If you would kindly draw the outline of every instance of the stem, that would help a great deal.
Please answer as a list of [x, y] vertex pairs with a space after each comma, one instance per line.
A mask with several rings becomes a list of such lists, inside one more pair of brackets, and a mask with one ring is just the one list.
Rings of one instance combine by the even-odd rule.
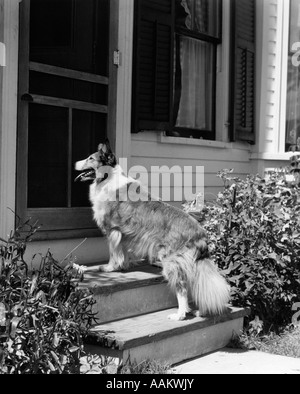
[[75, 247], [72, 251], [68, 253], [65, 257], [60, 263], [61, 264], [76, 250], [85, 242], [86, 242], [87, 238], [85, 238], [80, 244]]

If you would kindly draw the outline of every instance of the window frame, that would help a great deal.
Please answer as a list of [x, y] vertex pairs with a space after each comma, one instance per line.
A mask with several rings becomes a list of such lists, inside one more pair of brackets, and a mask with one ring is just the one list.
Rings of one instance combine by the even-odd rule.
[[[218, 46], [222, 44], [222, 15], [223, 9], [221, 0], [217, 0], [218, 4], [217, 11], [217, 28], [218, 34], [214, 36], [207, 33], [199, 32], [185, 28], [177, 26], [175, 20], [175, 46], [177, 41], [177, 36], [183, 36], [195, 39], [213, 45], [212, 54], [212, 97], [211, 99], [212, 103], [210, 124], [211, 122], [211, 130], [187, 128], [175, 126], [176, 120], [174, 116], [173, 123], [174, 121], [172, 131], [181, 133], [180, 137], [188, 137], [193, 136], [193, 138], [199, 138], [207, 140], [216, 140], [216, 117], [217, 95], [217, 56]], [[175, 78], [176, 71], [174, 73], [173, 78]], [[173, 107], [174, 109], [174, 102]]]
[[[296, 126], [296, 135], [297, 139], [296, 144], [288, 143], [288, 111], [289, 107], [288, 103], [289, 99], [289, 88], [291, 85], [293, 83], [293, 86], [298, 85], [299, 79], [295, 83], [289, 80], [289, 74], [293, 56], [298, 55], [299, 51], [298, 46], [296, 50], [292, 50], [292, 45], [300, 41], [292, 41], [292, 10], [293, 12], [292, 5], [292, 0], [288, 0], [288, 24], [287, 35], [288, 33], [287, 42], [287, 49], [285, 54], [286, 60], [286, 88], [284, 92], [285, 96], [285, 112], [284, 143], [283, 152], [289, 154], [299, 152], [300, 150], [298, 141], [300, 136], [298, 136], [299, 126]], [[294, 68], [298, 68], [296, 66], [292, 65]], [[289, 149], [286, 148], [289, 144]], [[298, 56], [296, 58], [298, 61]], [[298, 95], [297, 99], [300, 97]]]
[[[214, 36], [207, 33], [192, 31], [186, 28], [180, 27], [176, 25], [175, 0], [172, 0], [172, 9], [171, 13], [167, 15], [168, 20], [171, 17], [170, 28], [173, 32], [172, 41], [170, 45], [171, 50], [170, 77], [172, 81], [170, 85], [170, 94], [169, 101], [170, 105], [169, 114], [169, 120], [161, 121], [154, 119], [139, 118], [139, 107], [138, 103], [140, 79], [139, 49], [140, 45], [140, 27], [142, 18], [143, 0], [135, 0], [134, 54], [133, 73], [134, 76], [133, 81], [132, 120], [132, 133], [138, 133], [146, 130], [151, 131], [164, 132], [166, 136], [173, 136], [179, 133], [182, 138], [189, 137], [194, 134], [195, 139], [216, 140], [217, 132], [216, 128], [217, 126], [216, 112], [218, 92], [217, 91], [218, 55], [219, 47], [222, 42], [222, 21], [223, 7], [222, 0], [218, 0], [217, 14], [218, 12], [217, 28], [218, 36]], [[175, 126], [176, 119], [174, 113], [174, 100], [175, 88], [174, 86], [176, 74], [174, 66], [175, 62], [175, 54], [174, 50], [176, 43], [176, 36], [181, 34], [213, 45], [212, 62], [213, 62], [212, 99], [211, 130], [206, 130], [178, 127]], [[145, 1], [144, 8], [149, 7], [148, 1]], [[155, 23], [160, 23], [160, 15]], [[152, 8], [149, 14], [154, 15]]]
[[[36, 208], [28, 208], [27, 200], [28, 174], [28, 119], [29, 105], [45, 105], [56, 106], [67, 109], [69, 118], [68, 165], [69, 170], [73, 167], [71, 149], [71, 145], [72, 111], [76, 109], [107, 114], [107, 131], [112, 130], [108, 135], [111, 141], [112, 146], [115, 146], [115, 135], [113, 128], [115, 123], [116, 103], [116, 70], [113, 64], [112, 48], [116, 48], [117, 36], [116, 30], [112, 25], [117, 19], [117, 0], [110, 0], [109, 55], [109, 77], [77, 71], [30, 61], [29, 56], [29, 36], [30, 0], [23, 0], [20, 7], [19, 64], [19, 82], [18, 115], [16, 194], [16, 215], [23, 221], [28, 218], [37, 219], [42, 228], [34, 235], [36, 240], [92, 237], [102, 235], [93, 220], [91, 207]], [[46, 74], [64, 77], [108, 86], [108, 105], [103, 105], [45, 96], [36, 94], [29, 94], [29, 71], [37, 71]], [[72, 180], [69, 178], [67, 186], [70, 190]]]

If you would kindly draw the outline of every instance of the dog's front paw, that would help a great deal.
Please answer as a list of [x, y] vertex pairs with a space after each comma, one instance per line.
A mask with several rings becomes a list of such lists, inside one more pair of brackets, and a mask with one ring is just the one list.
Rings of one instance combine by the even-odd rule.
[[198, 317], [198, 318], [202, 316], [201, 312], [198, 310], [194, 310], [190, 312], [194, 317]]
[[186, 315], [187, 314], [178, 313], [174, 313], [176, 314], [170, 314], [168, 317], [169, 320], [177, 321], [181, 321], [185, 319]]
[[104, 264], [106, 265], [100, 265], [98, 269], [99, 272], [105, 272], [107, 273], [116, 271], [118, 270], [114, 267], [108, 264]]

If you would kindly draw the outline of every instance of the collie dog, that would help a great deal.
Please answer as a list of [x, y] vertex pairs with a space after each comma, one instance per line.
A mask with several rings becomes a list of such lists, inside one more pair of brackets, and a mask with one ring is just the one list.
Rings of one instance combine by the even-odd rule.
[[98, 151], [87, 158], [75, 164], [75, 170], [82, 172], [75, 180], [86, 181], [92, 181], [89, 195], [96, 223], [108, 240], [110, 257], [108, 264], [100, 266], [100, 271], [109, 272], [126, 269], [130, 266], [129, 255], [133, 255], [138, 259], [146, 259], [150, 263], [162, 266], [162, 273], [172, 289], [176, 294], [178, 302], [178, 312], [168, 317], [173, 320], [184, 320], [190, 311], [188, 300], [191, 296], [201, 315], [212, 314], [220, 314], [226, 310], [230, 292], [228, 284], [215, 265], [209, 258], [206, 234], [197, 221], [185, 212], [158, 199], [151, 197], [138, 181], [125, 175], [122, 169], [118, 164], [108, 142], [98, 145]]

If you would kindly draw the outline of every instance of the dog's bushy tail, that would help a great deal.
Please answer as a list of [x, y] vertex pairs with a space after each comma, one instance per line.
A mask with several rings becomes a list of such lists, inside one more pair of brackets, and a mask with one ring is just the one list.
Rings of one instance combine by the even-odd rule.
[[199, 310], [201, 315], [212, 314], [220, 314], [224, 312], [226, 308], [226, 304], [229, 302], [230, 296], [230, 288], [225, 279], [221, 274], [216, 266], [211, 259], [205, 257], [204, 259], [198, 260], [194, 263], [193, 277], [189, 278], [191, 294]]

